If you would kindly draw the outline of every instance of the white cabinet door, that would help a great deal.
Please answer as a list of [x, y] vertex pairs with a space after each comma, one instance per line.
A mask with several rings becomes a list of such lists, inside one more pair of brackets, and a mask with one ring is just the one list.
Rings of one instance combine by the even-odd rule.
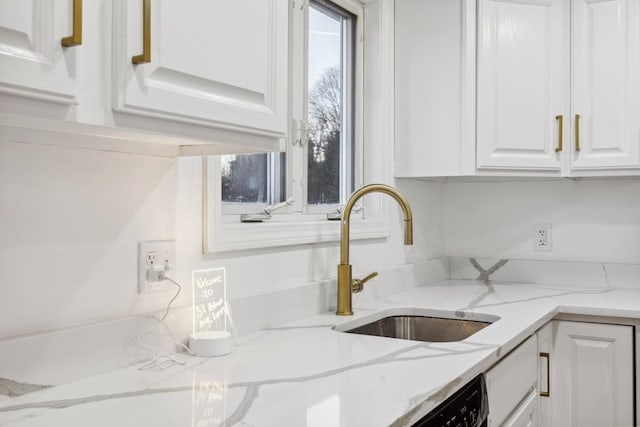
[[503, 425], [503, 427], [538, 427], [538, 404], [537, 406], [538, 399], [537, 392], [534, 390], [528, 395], [522, 403], [506, 421]]
[[525, 401], [532, 391], [536, 394], [537, 372], [537, 338], [535, 334], [519, 346], [488, 371], [485, 375], [487, 387], [489, 410], [488, 427], [502, 427], [513, 412], [522, 409], [521, 403]]
[[115, 64], [115, 107], [119, 111], [161, 119], [168, 119], [222, 129], [267, 135], [285, 136], [287, 128], [288, 0], [151, 0], [150, 14], [151, 34], [150, 63], [132, 65], [131, 57], [143, 53], [143, 12], [142, 0], [119, 0], [114, 2]]
[[427, 1], [395, 0], [395, 173], [397, 177], [470, 175], [475, 171], [475, 34], [475, 0], [431, 0]]
[[[579, 114], [579, 130], [573, 122], [572, 129], [579, 133], [579, 150], [572, 153], [572, 166], [573, 170], [586, 169], [635, 168], [640, 167], [640, 2], [633, 0], [574, 0], [572, 15], [572, 121]], [[574, 141], [578, 136], [573, 134]]]
[[62, 48], [61, 39], [72, 34], [72, 8], [73, 0], [1, 0], [0, 5], [0, 92], [13, 95], [17, 95], [64, 104], [75, 104], [75, 76], [78, 47]]
[[539, 357], [538, 374], [538, 388], [540, 396], [538, 400], [538, 421], [540, 426], [549, 427], [553, 426], [551, 419], [552, 415], [550, 393], [550, 388], [549, 378], [551, 369], [549, 364], [550, 360], [550, 355], [553, 349], [553, 322], [549, 322], [536, 333], [537, 337]]
[[477, 168], [501, 169], [560, 170], [561, 162], [555, 150], [559, 141], [559, 131], [557, 117], [567, 111], [568, 93], [566, 88], [568, 64], [569, 2], [564, 0], [480, 0], [478, 13], [477, 138]]
[[629, 326], [563, 321], [552, 321], [551, 325], [552, 349], [550, 353], [549, 397], [541, 397], [541, 411], [549, 411], [541, 414], [541, 424], [547, 426], [559, 426], [594, 427], [632, 425], [634, 414], [634, 371], [633, 348], [633, 328]]

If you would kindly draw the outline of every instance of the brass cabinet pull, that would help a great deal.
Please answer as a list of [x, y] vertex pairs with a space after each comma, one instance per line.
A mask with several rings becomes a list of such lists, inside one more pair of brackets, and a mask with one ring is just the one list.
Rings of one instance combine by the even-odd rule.
[[61, 39], [61, 45], [64, 47], [70, 47], [80, 45], [82, 44], [82, 0], [73, 0], [73, 24], [72, 35]]
[[138, 64], [149, 63], [151, 60], [151, 6], [151, 0], [143, 0], [143, 50], [142, 54], [133, 56], [132, 59], [132, 64]]
[[545, 352], [540, 352], [539, 354], [540, 358], [545, 358], [546, 360], [546, 371], [547, 387], [546, 391], [540, 390], [540, 396], [545, 397], [549, 397], [550, 395], [550, 357], [549, 353]]
[[558, 115], [554, 117], [558, 122], [558, 145], [556, 149], [554, 151], [559, 152], [563, 150], [563, 115]]
[[579, 114], [575, 114], [575, 151], [580, 151], [580, 128], [579, 124], [580, 116]]

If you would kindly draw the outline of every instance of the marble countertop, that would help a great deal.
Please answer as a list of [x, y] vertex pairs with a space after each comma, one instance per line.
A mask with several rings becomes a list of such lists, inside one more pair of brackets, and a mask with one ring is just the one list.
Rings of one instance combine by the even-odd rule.
[[[184, 365], [175, 365], [162, 370], [153, 369], [141, 370], [135, 366], [0, 401], [0, 426], [130, 426], [205, 427], [222, 425], [265, 426], [405, 426], [418, 419], [475, 376], [483, 372], [556, 315], [563, 313], [630, 318], [640, 318], [640, 289], [601, 289], [501, 283], [489, 285], [469, 280], [448, 280], [378, 299], [354, 304], [355, 316], [346, 318], [327, 313], [242, 337], [230, 355], [216, 358], [189, 358]], [[387, 309], [398, 307], [451, 311], [472, 319], [484, 314], [499, 316], [499, 320], [463, 341], [451, 343], [427, 343], [383, 338], [337, 332], [332, 327]]]

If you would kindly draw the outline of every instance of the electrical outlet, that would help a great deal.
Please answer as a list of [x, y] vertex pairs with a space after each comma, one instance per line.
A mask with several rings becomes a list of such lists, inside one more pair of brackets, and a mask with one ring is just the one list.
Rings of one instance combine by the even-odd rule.
[[551, 228], [552, 230], [551, 224], [535, 224], [533, 227], [533, 251], [552, 251]]
[[147, 275], [147, 271], [151, 269], [163, 269], [167, 271], [175, 268], [175, 240], [166, 240], [164, 241], [151, 241], [139, 242], [138, 247], [138, 293], [173, 289], [173, 285], [169, 282], [165, 280], [157, 281], [149, 281]]

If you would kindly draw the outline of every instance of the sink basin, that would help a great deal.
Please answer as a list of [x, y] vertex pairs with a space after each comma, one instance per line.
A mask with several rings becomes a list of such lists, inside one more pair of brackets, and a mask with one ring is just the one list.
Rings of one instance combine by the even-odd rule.
[[400, 339], [430, 342], [451, 342], [464, 340], [499, 319], [497, 316], [458, 312], [447, 312], [417, 309], [394, 309], [378, 313], [375, 315], [338, 325], [335, 329], [342, 332]]

